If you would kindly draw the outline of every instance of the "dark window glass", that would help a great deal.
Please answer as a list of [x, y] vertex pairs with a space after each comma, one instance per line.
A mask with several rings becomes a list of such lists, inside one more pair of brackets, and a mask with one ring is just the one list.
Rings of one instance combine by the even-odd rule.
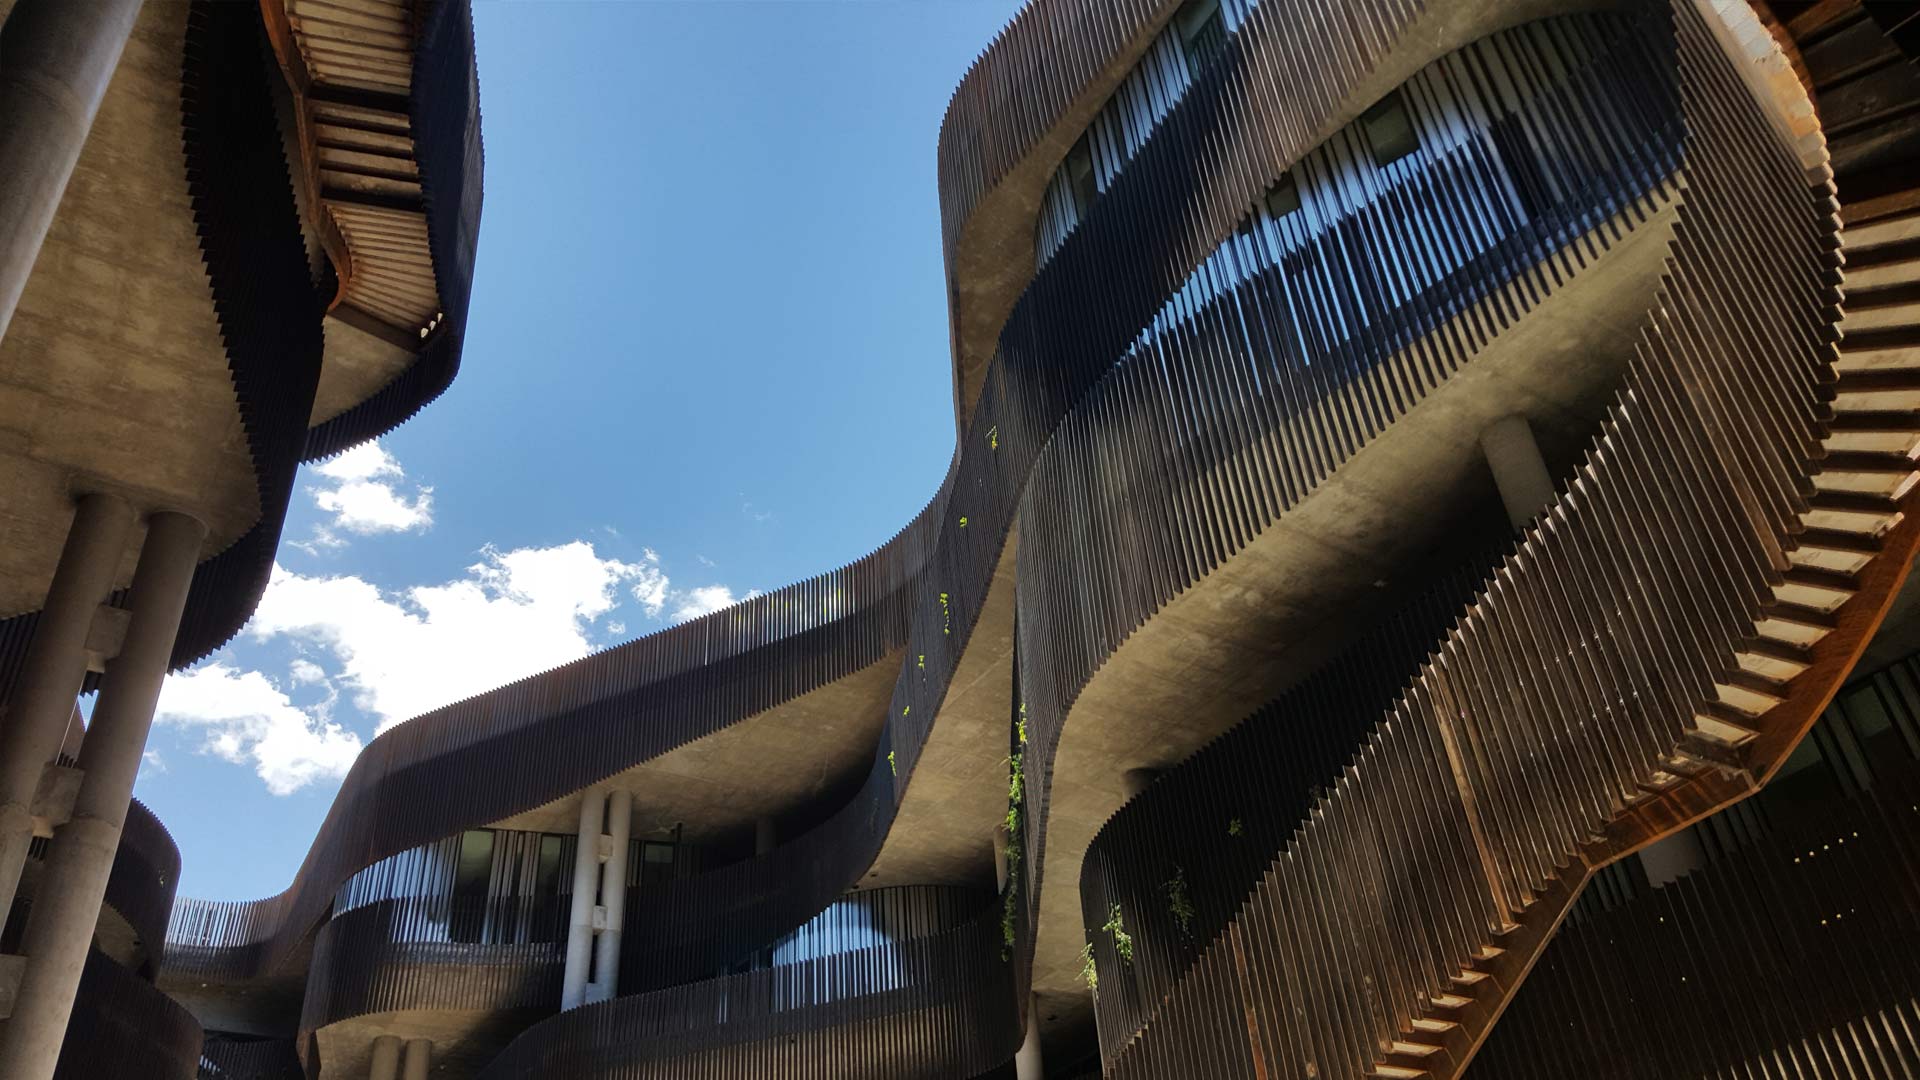
[[645, 841], [640, 844], [639, 873], [639, 885], [654, 885], [671, 881], [675, 876], [676, 845], [669, 842]]
[[1191, 0], [1176, 16], [1176, 22], [1183, 46], [1190, 76], [1197, 79], [1203, 70], [1225, 49], [1226, 31], [1223, 14], [1217, 0]]
[[1063, 166], [1074, 203], [1077, 218], [1084, 219], [1098, 193], [1097, 183], [1088, 135], [1083, 134], [1070, 151]]
[[1302, 204], [1296, 183], [1290, 171], [1281, 176], [1265, 193], [1265, 206], [1269, 214], [1277, 219], [1300, 208]]
[[1361, 123], [1377, 165], [1384, 166], [1402, 158], [1419, 148], [1419, 141], [1400, 93], [1395, 91], [1363, 113]]
[[464, 832], [460, 846], [453, 884], [450, 936], [454, 941], [479, 941], [485, 921], [485, 912], [493, 862], [494, 833], [485, 829]]
[[[563, 837], [548, 835], [542, 837], [539, 847], [532, 937], [534, 941], [548, 941], [563, 940], [564, 925], [569, 912], [562, 905], [560, 893], [563, 867]], [[566, 866], [567, 882], [571, 883], [571, 866]]]

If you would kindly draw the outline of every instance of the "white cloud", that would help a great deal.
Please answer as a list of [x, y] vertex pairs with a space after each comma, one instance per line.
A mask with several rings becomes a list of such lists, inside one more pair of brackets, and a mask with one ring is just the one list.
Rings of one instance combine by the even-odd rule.
[[340, 683], [358, 708], [378, 718], [381, 730], [439, 706], [586, 655], [593, 647], [587, 635], [591, 625], [616, 607], [621, 585], [640, 586], [659, 578], [659, 603], [665, 604], [665, 578], [654, 559], [639, 564], [600, 558], [588, 542], [575, 541], [555, 547], [484, 551], [482, 561], [467, 568], [466, 577], [439, 585], [417, 586], [389, 595], [357, 576], [307, 576], [278, 566], [248, 628], [254, 639], [289, 636], [324, 649], [338, 666]]
[[314, 473], [325, 483], [308, 489], [317, 508], [333, 516], [327, 524], [317, 527], [311, 540], [302, 546], [311, 552], [319, 548], [337, 548], [346, 544], [341, 532], [364, 536], [392, 532], [423, 531], [432, 525], [432, 488], [414, 484], [409, 495], [399, 490], [407, 476], [397, 460], [374, 440], [315, 466]]
[[641, 604], [649, 617], [658, 618], [666, 604], [670, 583], [668, 578], [660, 568], [660, 558], [654, 550], [646, 548], [630, 591]]
[[366, 481], [390, 476], [397, 478], [404, 476], [404, 471], [393, 456], [382, 447], [376, 439], [356, 446], [314, 466], [314, 471], [321, 476], [337, 481]]
[[677, 606], [672, 616], [676, 622], [684, 621], [717, 611], [758, 595], [757, 591], [750, 591], [744, 596], [736, 597], [728, 586], [721, 585], [708, 585], [676, 593]]
[[326, 718], [324, 706], [306, 710], [296, 705], [260, 671], [240, 671], [220, 659], [192, 670], [167, 677], [156, 710], [156, 721], [201, 732], [204, 750], [232, 763], [252, 765], [271, 793], [286, 796], [317, 780], [344, 776], [362, 746], [360, 737]]

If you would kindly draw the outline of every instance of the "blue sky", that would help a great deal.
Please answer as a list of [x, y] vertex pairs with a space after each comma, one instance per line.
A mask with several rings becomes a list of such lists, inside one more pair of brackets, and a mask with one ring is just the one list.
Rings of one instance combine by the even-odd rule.
[[172, 831], [184, 855], [181, 894], [233, 900], [268, 895], [289, 883], [357, 747], [404, 716], [848, 561], [884, 541], [934, 491], [952, 448], [951, 388], [935, 171], [938, 124], [958, 77], [1017, 6], [1012, 1], [755, 3], [692, 2], [508, 3], [475, 3], [487, 160], [485, 217], [463, 371], [447, 395], [377, 445], [301, 474], [269, 593], [250, 627], [211, 661], [169, 681], [136, 792]]

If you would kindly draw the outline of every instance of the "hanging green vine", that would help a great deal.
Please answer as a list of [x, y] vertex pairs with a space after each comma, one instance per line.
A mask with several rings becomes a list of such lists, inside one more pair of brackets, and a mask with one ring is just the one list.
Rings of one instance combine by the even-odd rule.
[[[1022, 809], [1024, 801], [1024, 754], [1017, 752], [1009, 756], [1009, 803], [1005, 823], [1007, 837], [1005, 848], [1008, 884], [1003, 898], [1002, 925], [1003, 946], [1002, 960], [1010, 959], [1016, 937], [1017, 913], [1016, 905], [1019, 888], [1019, 869], [1023, 851]], [[1017, 729], [1020, 743], [1025, 743], [1024, 721], [1019, 721]]]
[[1227, 832], [1230, 837], [1239, 837], [1244, 833], [1243, 820], [1237, 817], [1230, 820], [1228, 824]]
[[1091, 941], [1083, 945], [1081, 977], [1090, 991], [1098, 994], [1098, 975], [1097, 966], [1094, 960]]
[[1184, 936], [1191, 936], [1191, 925], [1196, 913], [1191, 901], [1183, 867], [1176, 864], [1174, 868], [1174, 877], [1162, 885], [1168, 896], [1168, 909], [1170, 915]]
[[1116, 952], [1124, 962], [1130, 965], [1133, 961], [1133, 939], [1126, 930], [1120, 906], [1116, 903], [1111, 906], [1108, 920], [1102, 928], [1112, 939]]
[[897, 777], [898, 773], [895, 752], [890, 750], [887, 758], [892, 774]]

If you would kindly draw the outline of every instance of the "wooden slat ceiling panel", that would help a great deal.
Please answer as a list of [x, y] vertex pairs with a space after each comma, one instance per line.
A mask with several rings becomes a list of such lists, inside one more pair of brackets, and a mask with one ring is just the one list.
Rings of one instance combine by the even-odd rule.
[[[351, 255], [343, 297], [383, 320], [412, 333], [427, 325], [439, 314], [438, 291], [427, 249], [425, 219], [419, 205], [422, 197], [405, 99], [411, 89], [413, 62], [413, 13], [408, 0], [286, 0], [286, 15], [313, 89], [366, 91], [394, 99], [394, 109], [324, 100], [326, 93], [309, 93], [307, 106], [314, 133], [314, 167], [324, 202]], [[371, 196], [393, 205], [374, 207], [353, 201], [356, 196]]]

